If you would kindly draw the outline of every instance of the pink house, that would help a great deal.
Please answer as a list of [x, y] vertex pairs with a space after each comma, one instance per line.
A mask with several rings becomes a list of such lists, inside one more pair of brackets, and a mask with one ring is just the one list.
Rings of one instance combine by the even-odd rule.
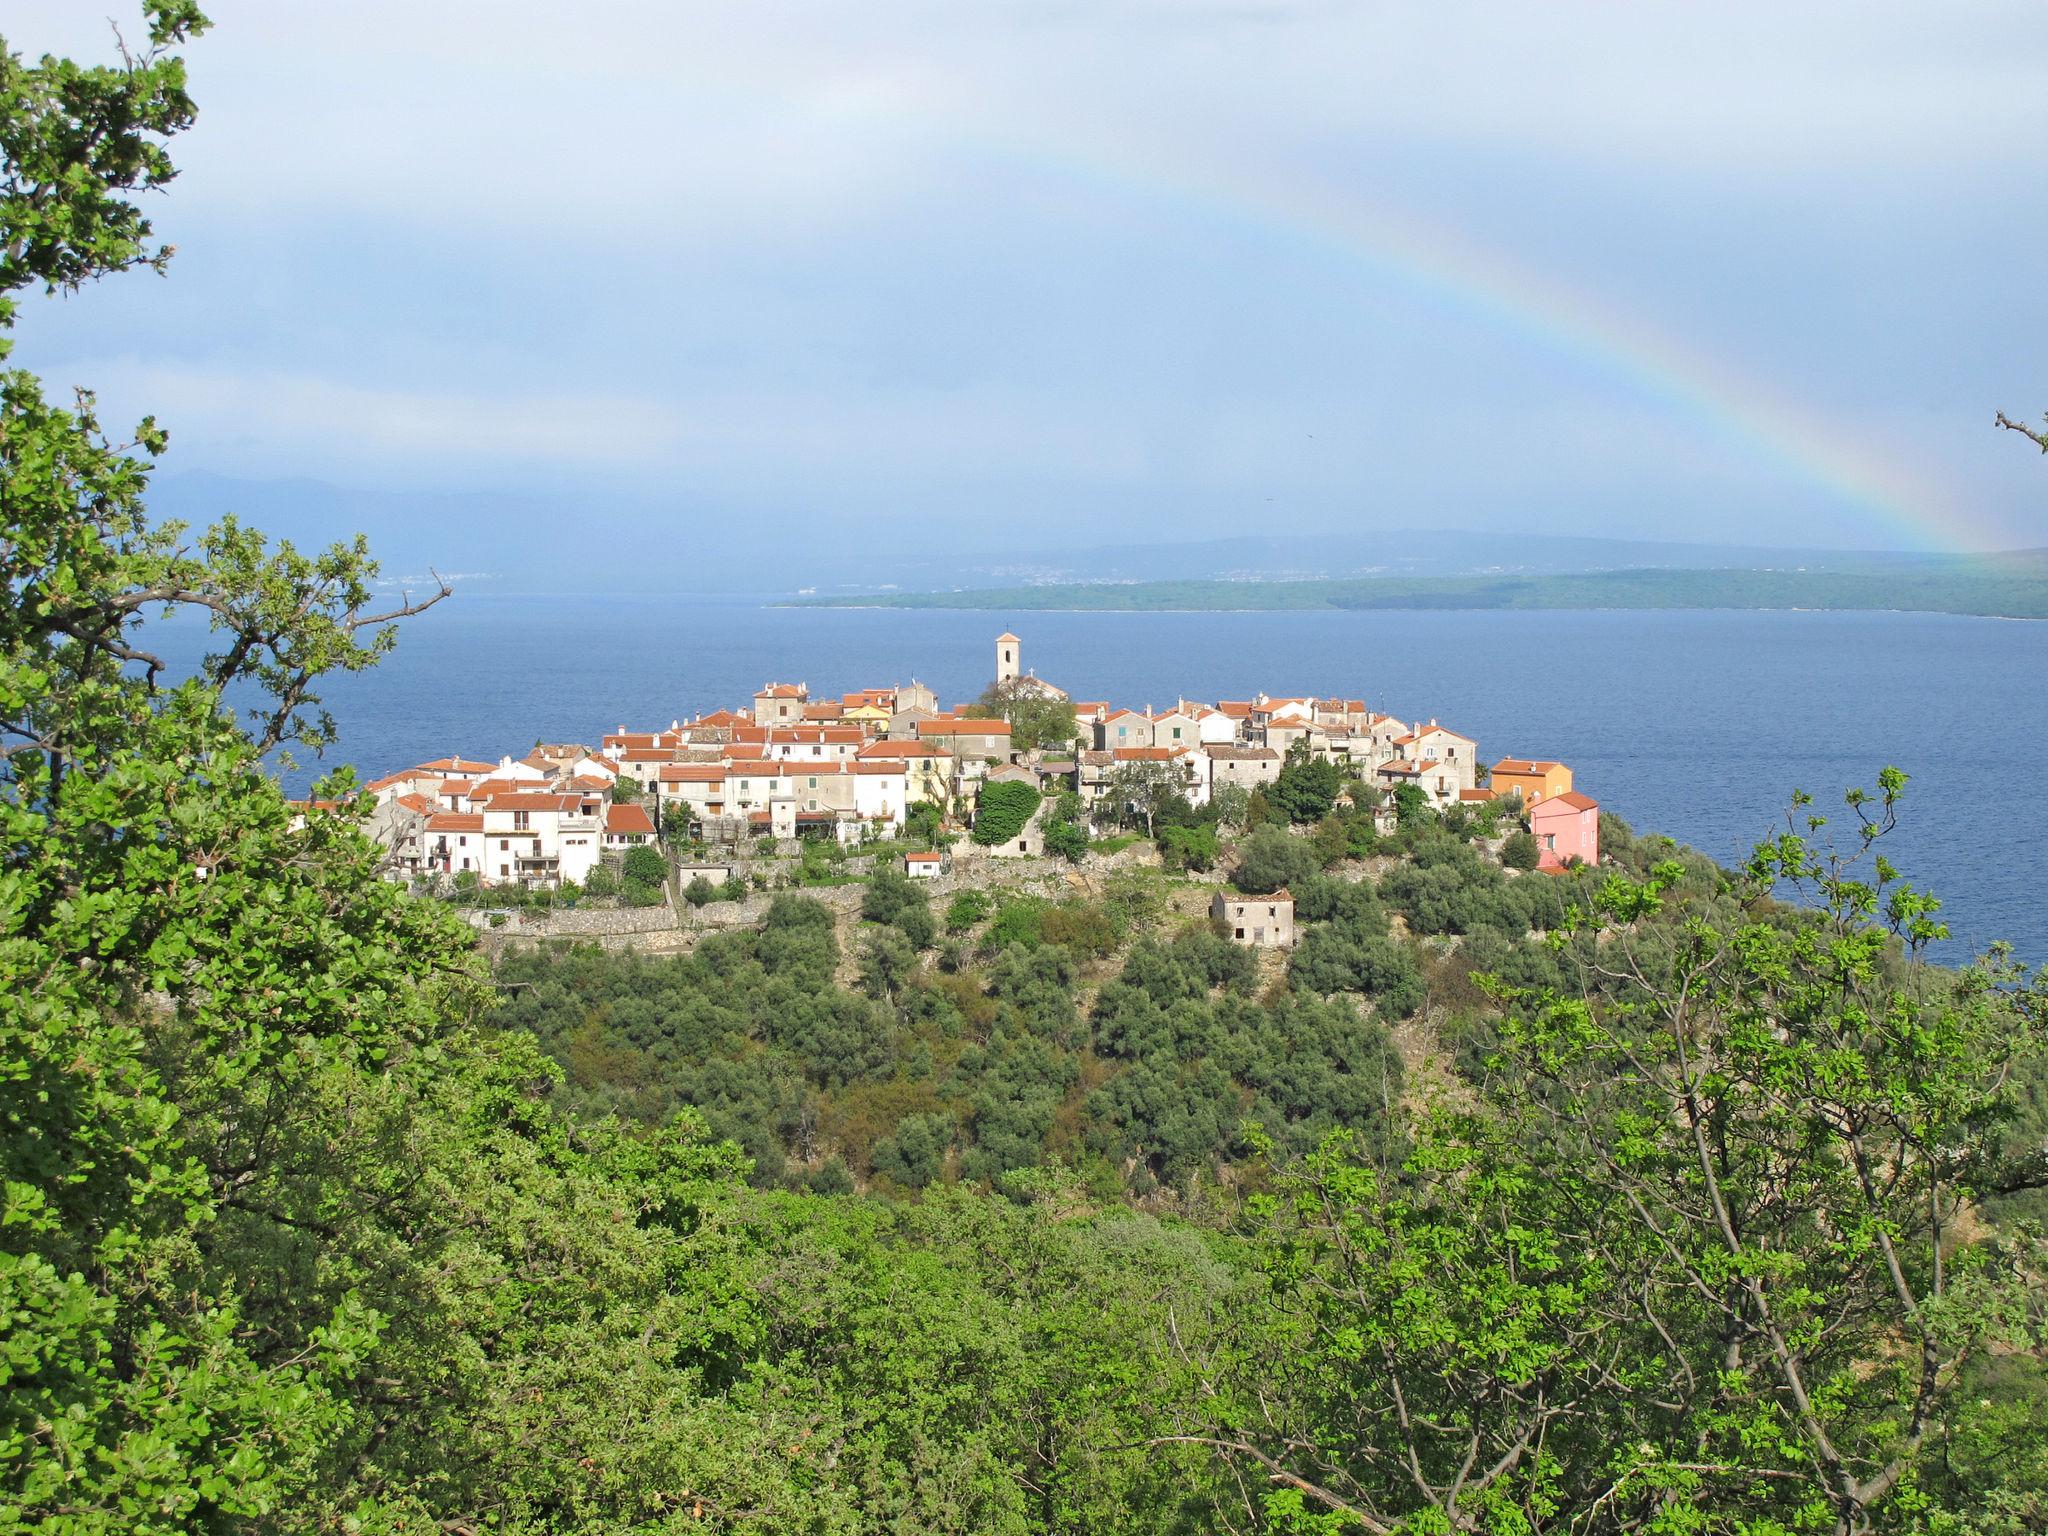
[[1539, 847], [1539, 868], [1548, 871], [1562, 870], [1573, 858], [1591, 866], [1598, 863], [1598, 803], [1591, 798], [1575, 791], [1568, 791], [1539, 801], [1529, 812], [1530, 827]]

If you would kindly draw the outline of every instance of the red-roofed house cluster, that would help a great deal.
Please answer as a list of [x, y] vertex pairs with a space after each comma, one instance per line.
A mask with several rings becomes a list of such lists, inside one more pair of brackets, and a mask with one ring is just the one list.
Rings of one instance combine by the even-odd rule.
[[[1225, 784], [1252, 790], [1277, 781], [1292, 751], [1329, 759], [1390, 793], [1412, 784], [1435, 809], [1517, 792], [1528, 806], [1546, 867], [1597, 860], [1597, 805], [1572, 791], [1570, 770], [1557, 763], [1505, 759], [1482, 789], [1477, 743], [1435, 721], [1411, 723], [1369, 709], [1363, 699], [1259, 696], [1207, 704], [1181, 699], [1163, 710], [1114, 707], [1106, 701], [1073, 701], [1077, 738], [1070, 749], [1019, 750], [1008, 722], [941, 708], [934, 691], [919, 682], [815, 697], [806, 683], [765, 684], [743, 709], [722, 709], [658, 729], [613, 731], [596, 750], [563, 743], [495, 763], [441, 757], [369, 785], [380, 804], [379, 829], [402, 875], [453, 875], [473, 870], [482, 881], [547, 885], [584, 880], [600, 858], [681, 828], [710, 841], [826, 836], [850, 844], [899, 833], [911, 805], [926, 801], [957, 822], [969, 819], [983, 783], [1013, 779], [1079, 794], [1085, 808], [1098, 809], [1132, 778], [1119, 770], [1156, 764], [1197, 807]], [[996, 642], [996, 683], [1012, 696], [1066, 700], [1065, 692], [1022, 669], [1019, 637], [1005, 632]], [[633, 787], [627, 803], [612, 790], [619, 780]]]

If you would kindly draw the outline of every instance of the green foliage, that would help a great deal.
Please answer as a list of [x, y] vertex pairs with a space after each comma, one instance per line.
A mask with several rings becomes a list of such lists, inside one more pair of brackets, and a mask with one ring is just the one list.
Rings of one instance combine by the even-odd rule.
[[1505, 867], [1521, 871], [1534, 871], [1540, 861], [1540, 850], [1533, 835], [1525, 830], [1518, 829], [1507, 836], [1502, 845], [1501, 862]]
[[1040, 792], [1029, 784], [1018, 782], [987, 784], [980, 791], [972, 834], [973, 841], [984, 846], [996, 846], [1017, 839], [1041, 802]]
[[963, 713], [970, 717], [1007, 720], [1011, 726], [1011, 745], [1020, 750], [1069, 748], [1079, 735], [1074, 707], [1069, 700], [1048, 697], [1023, 678], [992, 683]]
[[1396, 786], [1392, 795], [1396, 813], [1397, 824], [1404, 828], [1420, 824], [1430, 817], [1431, 810], [1427, 794], [1421, 787], [1412, 783], [1405, 782]]
[[988, 916], [993, 904], [986, 892], [978, 888], [970, 887], [957, 892], [949, 905], [945, 920], [947, 933], [961, 934], [969, 931]]
[[1267, 894], [1309, 879], [1317, 871], [1318, 863], [1313, 852], [1305, 842], [1276, 827], [1262, 826], [1254, 829], [1240, 845], [1238, 863], [1231, 873], [1232, 885], [1249, 894]]
[[609, 794], [610, 801], [614, 804], [627, 804], [636, 803], [642, 798], [639, 783], [621, 773], [613, 779]]
[[1192, 826], [1173, 825], [1160, 828], [1159, 843], [1162, 854], [1169, 866], [1178, 869], [1205, 871], [1213, 868], [1222, 854], [1215, 826], [1210, 824]]
[[1108, 955], [1116, 948], [1121, 936], [1116, 922], [1101, 906], [1085, 902], [1065, 902], [1042, 912], [1039, 925], [1041, 939], [1044, 943], [1059, 945], [1085, 957], [1100, 958]]
[[914, 949], [928, 948], [936, 937], [936, 924], [931, 912], [928, 898], [921, 884], [908, 878], [902, 869], [892, 861], [875, 868], [865, 892], [861, 909], [864, 919], [894, 927], [906, 938]]
[[619, 889], [619, 879], [607, 862], [600, 862], [591, 869], [586, 879], [585, 890], [590, 896], [608, 898], [615, 896]]
[[693, 908], [701, 908], [717, 898], [718, 890], [706, 876], [696, 875], [684, 887], [682, 893], [684, 900]]
[[1075, 819], [1049, 819], [1042, 823], [1044, 847], [1046, 854], [1073, 862], [1081, 859], [1090, 850], [1091, 840], [1085, 826]]
[[1312, 824], [1329, 815], [1342, 788], [1344, 775], [1332, 761], [1308, 754], [1303, 743], [1297, 743], [1276, 781], [1265, 789], [1266, 799], [1275, 814], [1296, 825]]
[[984, 948], [996, 953], [1014, 944], [1033, 949], [1042, 941], [1042, 921], [1049, 904], [1041, 898], [1007, 895], [1001, 899], [994, 919], [984, 937]]
[[920, 800], [911, 802], [906, 812], [904, 834], [908, 838], [928, 846], [935, 842], [938, 837], [943, 820], [943, 808], [929, 801]]
[[628, 877], [620, 885], [620, 899], [625, 906], [635, 908], [645, 908], [659, 906], [664, 903], [665, 897], [662, 887]]
[[659, 887], [665, 882], [668, 874], [667, 862], [658, 850], [645, 846], [637, 846], [627, 850], [622, 860], [622, 872], [625, 882]]

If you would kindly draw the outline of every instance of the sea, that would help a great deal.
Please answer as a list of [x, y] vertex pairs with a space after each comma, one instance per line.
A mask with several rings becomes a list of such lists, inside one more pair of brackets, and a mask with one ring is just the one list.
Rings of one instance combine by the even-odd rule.
[[[322, 693], [341, 730], [326, 763], [353, 762], [366, 778], [433, 757], [521, 755], [539, 741], [587, 741], [619, 728], [655, 728], [718, 707], [743, 707], [764, 682], [806, 683], [818, 695], [921, 679], [947, 703], [974, 697], [993, 675], [994, 636], [1007, 629], [1021, 637], [1024, 665], [1074, 695], [1137, 708], [1256, 695], [1343, 695], [1406, 719], [1436, 719], [1477, 740], [1482, 757], [1556, 758], [1573, 766], [1577, 787], [1642, 832], [1664, 833], [1731, 865], [1785, 823], [1796, 792], [1808, 792], [1846, 840], [1852, 820], [1840, 796], [1893, 764], [1910, 779], [1896, 828], [1879, 845], [1912, 884], [1938, 894], [1953, 937], [1932, 953], [1958, 965], [2002, 939], [2029, 963], [2048, 962], [2048, 809], [2039, 804], [2048, 769], [2048, 623], [1920, 614], [1702, 611], [1511, 612], [1507, 611], [1094, 613], [788, 608], [760, 598], [518, 595], [466, 589], [404, 625], [396, 653], [372, 671], [328, 680]], [[286, 771], [297, 793], [323, 765]]]

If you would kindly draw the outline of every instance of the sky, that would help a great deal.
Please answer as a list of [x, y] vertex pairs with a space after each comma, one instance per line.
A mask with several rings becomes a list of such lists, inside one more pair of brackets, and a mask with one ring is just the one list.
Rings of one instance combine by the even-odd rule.
[[[1862, 548], [1988, 548], [2048, 545], [2048, 474], [1992, 414], [2048, 411], [2047, 32], [2033, 3], [1385, 4], [1312, 0], [586, 0], [212, 0], [216, 29], [187, 49], [200, 122], [176, 147], [184, 173], [153, 211], [178, 253], [166, 279], [134, 275], [28, 309], [19, 358], [61, 384], [92, 384], [113, 416], [155, 411], [172, 431], [171, 477], [346, 488], [355, 505], [407, 506], [408, 537], [449, 569], [493, 567], [492, 507], [527, 560], [580, 529], [653, 560], [786, 548], [990, 547], [1445, 528]], [[108, 58], [126, 0], [11, 0], [1, 27], [10, 50]], [[486, 510], [437, 530], [422, 495]]]

